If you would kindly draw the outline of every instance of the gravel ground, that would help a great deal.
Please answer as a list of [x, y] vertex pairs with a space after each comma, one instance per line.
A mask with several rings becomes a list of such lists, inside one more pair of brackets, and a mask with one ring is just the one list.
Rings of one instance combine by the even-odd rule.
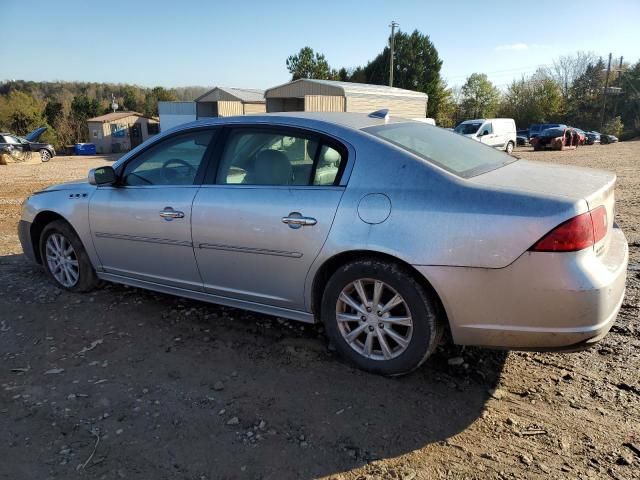
[[21, 202], [32, 192], [50, 183], [84, 177], [88, 168], [106, 163], [103, 158], [56, 158], [47, 164], [20, 164], [0, 167], [0, 474], [0, 478], [283, 479], [287, 478], [380, 479], [485, 478], [640, 478], [640, 272], [640, 141], [584, 148], [567, 152], [535, 152], [519, 148], [516, 153], [524, 158], [602, 168], [617, 171], [617, 220], [627, 235], [632, 250], [627, 296], [613, 331], [593, 350], [571, 354], [544, 354], [495, 351], [443, 346], [417, 373], [396, 380], [368, 375], [342, 363], [327, 345], [322, 328], [114, 285], [81, 296], [63, 292], [47, 283], [41, 270], [25, 262], [15, 232]]

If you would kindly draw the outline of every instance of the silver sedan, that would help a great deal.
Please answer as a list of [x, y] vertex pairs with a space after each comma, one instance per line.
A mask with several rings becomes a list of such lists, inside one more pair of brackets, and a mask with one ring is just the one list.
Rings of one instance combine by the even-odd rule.
[[323, 322], [331, 342], [344, 357], [363, 369], [387, 375], [403, 374], [417, 368], [431, 354], [446, 330], [455, 344], [534, 350], [577, 350], [600, 340], [613, 325], [624, 296], [628, 255], [627, 240], [614, 222], [614, 173], [524, 161], [432, 125], [389, 117], [383, 114], [316, 113], [284, 114], [207, 119], [172, 129], [142, 144], [113, 165], [91, 170], [87, 181], [55, 185], [31, 196], [25, 203], [18, 231], [26, 256], [43, 266], [47, 276], [60, 287], [75, 292], [88, 291], [104, 280], [307, 322]]

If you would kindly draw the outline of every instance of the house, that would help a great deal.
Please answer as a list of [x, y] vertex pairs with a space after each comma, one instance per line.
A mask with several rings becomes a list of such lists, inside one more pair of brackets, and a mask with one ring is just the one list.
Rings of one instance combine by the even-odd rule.
[[410, 118], [426, 118], [428, 96], [425, 93], [385, 86], [336, 81], [311, 79], [299, 79], [288, 83], [265, 90], [266, 108], [267, 112], [306, 111], [324, 111], [369, 113], [381, 109], [388, 109], [392, 115]]
[[160, 127], [161, 131], [165, 131], [179, 125], [191, 122], [196, 120], [196, 104], [192, 101], [160, 101], [158, 103], [158, 107], [160, 122]]
[[159, 120], [156, 118], [150, 118], [136, 112], [130, 111], [124, 111], [120, 112], [115, 112], [88, 119], [87, 123], [89, 131], [89, 142], [95, 144], [97, 153], [115, 153], [124, 152], [133, 149], [152, 136], [159, 133]]
[[267, 110], [265, 109], [264, 90], [221, 87], [216, 87], [195, 99], [197, 119], [212, 117], [221, 117], [259, 113], [263, 113]]

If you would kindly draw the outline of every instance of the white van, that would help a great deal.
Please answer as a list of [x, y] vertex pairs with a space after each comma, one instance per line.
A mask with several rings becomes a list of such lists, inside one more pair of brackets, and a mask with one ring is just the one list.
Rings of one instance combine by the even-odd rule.
[[477, 119], [464, 121], [455, 127], [454, 131], [478, 141], [511, 154], [516, 144], [516, 127], [514, 119], [500, 118], [495, 119]]
[[412, 120], [419, 122], [428, 124], [433, 125], [435, 126], [436, 124], [435, 119], [428, 117], [424, 118], [413, 118]]

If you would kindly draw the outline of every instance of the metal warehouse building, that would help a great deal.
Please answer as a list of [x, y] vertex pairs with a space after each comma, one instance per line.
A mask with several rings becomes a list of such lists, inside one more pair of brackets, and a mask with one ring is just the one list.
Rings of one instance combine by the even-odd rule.
[[162, 131], [165, 131], [176, 126], [194, 121], [196, 120], [196, 104], [192, 101], [185, 102], [177, 101], [158, 101], [158, 109], [160, 121], [160, 127]]
[[216, 117], [222, 117], [255, 113], [263, 113], [266, 111], [265, 106], [264, 91], [255, 89], [245, 89], [221, 87], [217, 87], [195, 99], [197, 118]]
[[379, 109], [388, 108], [391, 114], [403, 117], [414, 118], [421, 118], [426, 116], [426, 112], [428, 97], [425, 93], [385, 86], [325, 80], [307, 79], [301, 79], [268, 89], [265, 93], [267, 112], [300, 111], [328, 111], [369, 113]]

